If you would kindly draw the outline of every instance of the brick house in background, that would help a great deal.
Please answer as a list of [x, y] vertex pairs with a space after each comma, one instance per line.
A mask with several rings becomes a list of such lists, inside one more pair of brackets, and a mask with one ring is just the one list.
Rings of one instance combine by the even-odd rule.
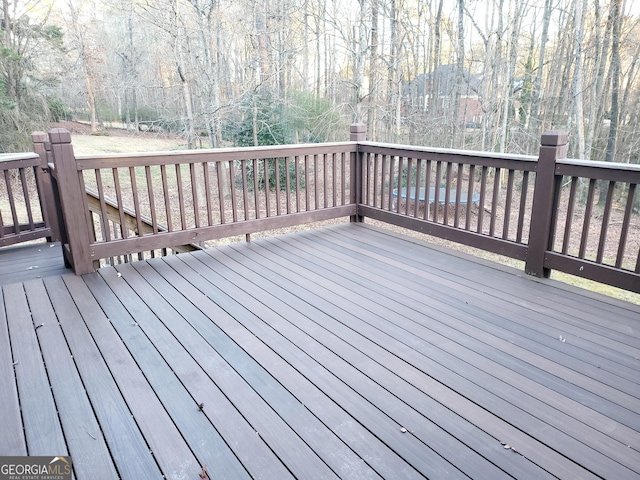
[[[479, 94], [482, 80], [482, 76], [478, 74], [470, 74], [465, 68], [462, 78], [458, 78], [456, 65], [441, 65], [434, 72], [420, 75], [403, 86], [403, 109], [408, 110], [420, 110], [431, 113], [435, 111], [445, 112], [454, 104], [454, 97], [456, 86], [460, 94], [460, 101], [458, 117], [459, 123], [471, 127], [479, 125], [483, 117], [482, 100]], [[437, 85], [438, 93], [433, 94]]]

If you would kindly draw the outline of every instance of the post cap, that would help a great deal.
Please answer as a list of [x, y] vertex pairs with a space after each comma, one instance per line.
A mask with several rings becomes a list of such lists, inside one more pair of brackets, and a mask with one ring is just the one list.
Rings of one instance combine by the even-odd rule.
[[46, 133], [44, 132], [37, 131], [32, 133], [32, 141], [35, 143], [44, 143], [49, 141], [49, 139]]
[[366, 125], [362, 123], [355, 123], [350, 126], [350, 141], [362, 141], [366, 140]]
[[54, 144], [71, 143], [71, 135], [69, 131], [63, 128], [55, 128], [49, 131], [49, 136], [50, 142]]
[[541, 146], [562, 146], [568, 144], [568, 132], [561, 130], [551, 130], [543, 133], [541, 139]]

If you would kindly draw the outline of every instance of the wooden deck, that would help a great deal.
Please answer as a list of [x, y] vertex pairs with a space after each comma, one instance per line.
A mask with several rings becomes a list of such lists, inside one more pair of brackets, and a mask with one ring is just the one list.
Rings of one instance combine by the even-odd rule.
[[76, 478], [198, 478], [204, 464], [210, 478], [427, 478], [536, 479], [640, 478], [640, 308], [547, 281], [536, 281], [501, 267], [481, 263], [364, 225], [346, 225], [108, 268], [83, 276], [53, 276], [2, 286], [0, 301], [0, 455], [72, 455]]
[[43, 278], [49, 276], [58, 276], [73, 271], [69, 268], [65, 267], [60, 242], [48, 243], [43, 241], [38, 243], [22, 244], [8, 247], [0, 248], [0, 285], [4, 285], [28, 280], [38, 278]]

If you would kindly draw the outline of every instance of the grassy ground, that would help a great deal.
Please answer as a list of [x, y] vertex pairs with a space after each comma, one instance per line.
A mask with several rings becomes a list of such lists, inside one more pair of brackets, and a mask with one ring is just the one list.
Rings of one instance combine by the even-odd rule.
[[72, 143], [75, 154], [80, 155], [89, 154], [112, 153], [142, 152], [155, 151], [167, 151], [182, 150], [186, 149], [186, 144], [182, 139], [159, 137], [117, 136], [87, 135], [82, 135], [72, 134]]

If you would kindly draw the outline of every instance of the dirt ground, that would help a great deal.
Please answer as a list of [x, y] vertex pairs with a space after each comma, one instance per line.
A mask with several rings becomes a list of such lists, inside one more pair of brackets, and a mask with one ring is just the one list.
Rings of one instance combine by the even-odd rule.
[[[186, 149], [186, 140], [162, 133], [139, 132], [120, 129], [110, 129], [91, 135], [89, 125], [75, 122], [61, 122], [54, 126], [68, 129], [71, 133], [75, 153], [80, 155], [89, 154], [136, 152]], [[367, 219], [367, 222], [422, 240], [523, 270], [523, 263], [515, 260], [437, 238], [373, 221]], [[552, 272], [552, 279], [575, 285], [638, 304], [640, 304], [640, 295], [557, 272]], [[608, 239], [619, 238], [624, 211], [624, 205], [614, 204], [611, 214], [610, 228]], [[630, 224], [628, 238], [632, 245], [627, 247], [636, 253], [640, 244], [640, 216], [636, 215]], [[253, 235], [253, 238], [286, 233], [311, 227], [301, 226]], [[578, 252], [580, 240], [579, 233], [572, 233], [569, 245], [569, 253]], [[571, 232], [581, 228], [583, 220], [579, 207], [574, 214]], [[611, 240], [606, 247], [605, 258], [615, 258], [617, 245]], [[565, 219], [561, 218], [559, 222], [559, 233], [556, 238], [556, 249], [560, 251]], [[598, 235], [592, 235], [595, 239], [587, 247], [587, 258], [595, 255], [594, 250], [597, 246]], [[592, 228], [596, 228], [602, 216], [601, 207], [595, 207]], [[324, 222], [312, 226], [321, 226], [343, 221], [343, 219]], [[561, 203], [567, 203], [568, 194], [561, 196]], [[226, 239], [225, 243], [245, 239], [241, 238]], [[560, 211], [567, 211], [561, 207]], [[528, 219], [524, 222], [528, 226]]]
[[54, 124], [51, 128], [64, 128], [70, 131], [72, 138], [72, 144], [77, 155], [108, 153], [147, 152], [152, 151], [183, 150], [187, 148], [186, 140], [180, 137], [164, 133], [136, 132], [135, 130], [115, 129], [102, 130], [92, 135], [90, 125], [82, 123], [65, 121]]

